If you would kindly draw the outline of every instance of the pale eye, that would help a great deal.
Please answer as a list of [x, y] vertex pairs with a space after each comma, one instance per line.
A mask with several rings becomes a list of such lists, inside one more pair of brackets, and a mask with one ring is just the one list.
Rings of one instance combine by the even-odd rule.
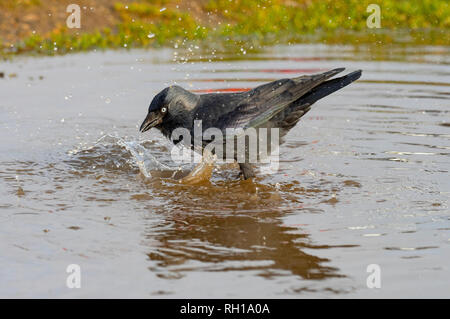
[[165, 113], [167, 110], [164, 106], [161, 110], [162, 113]]

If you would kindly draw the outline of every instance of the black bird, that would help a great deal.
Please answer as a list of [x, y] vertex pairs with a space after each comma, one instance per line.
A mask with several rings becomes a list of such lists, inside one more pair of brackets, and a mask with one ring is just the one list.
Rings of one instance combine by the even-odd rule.
[[[231, 93], [194, 94], [178, 86], [171, 86], [164, 89], [154, 97], [149, 107], [147, 115], [140, 128], [140, 132], [144, 132], [154, 127], [160, 130], [166, 137], [171, 138], [172, 132], [177, 128], [187, 128], [193, 136], [194, 120], [202, 120], [202, 131], [212, 127], [220, 129], [225, 137], [227, 128], [279, 128], [280, 137], [284, 136], [291, 129], [316, 101], [344, 87], [361, 77], [362, 70], [358, 70], [341, 77], [328, 80], [345, 69], [339, 68], [324, 73], [277, 80], [257, 87], [247, 92]], [[249, 162], [239, 163], [242, 175], [246, 179], [254, 176], [253, 168]], [[193, 138], [188, 144], [193, 148]]]

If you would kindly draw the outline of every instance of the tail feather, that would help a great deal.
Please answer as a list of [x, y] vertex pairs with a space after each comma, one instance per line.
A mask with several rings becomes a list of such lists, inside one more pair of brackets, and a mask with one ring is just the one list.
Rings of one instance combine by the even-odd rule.
[[[360, 69], [344, 76], [323, 82], [294, 102], [284, 111], [284, 115], [280, 115], [278, 119], [282, 121], [278, 122], [278, 126], [286, 130], [288, 130], [295, 126], [299, 119], [307, 113], [311, 109], [311, 105], [317, 101], [342, 88], [359, 79], [362, 73]], [[341, 69], [337, 69], [328, 72], [332, 72], [341, 71]]]
[[302, 104], [307, 104], [311, 105], [318, 100], [323, 98], [336, 91], [346, 86], [360, 78], [362, 71], [358, 70], [341, 77], [326, 81], [319, 85], [303, 96], [298, 100], [300, 106]]
[[313, 79], [315, 82], [324, 81], [334, 76], [339, 73], [343, 72], [346, 68], [337, 68], [332, 70], [317, 74], [311, 75], [305, 75], [294, 78], [292, 80], [302, 85], [304, 85], [303, 81], [304, 81], [305, 77], [307, 79]]

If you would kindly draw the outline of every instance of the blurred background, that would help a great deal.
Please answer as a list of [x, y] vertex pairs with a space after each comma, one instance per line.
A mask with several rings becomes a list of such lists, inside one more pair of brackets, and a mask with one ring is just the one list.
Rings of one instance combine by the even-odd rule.
[[[378, 1], [362, 0], [232, 0], [197, 0], [193, 1], [173, 0], [124, 0], [118, 1], [94, 0], [2, 0], [0, 4], [0, 46], [4, 52], [29, 52], [60, 53], [101, 48], [166, 46], [189, 40], [220, 43], [221, 45], [243, 43], [249, 48], [257, 49], [259, 45], [302, 42], [341, 43], [373, 43], [380, 45], [391, 43], [404, 43], [449, 45], [450, 11], [447, 0], [383, 0]], [[67, 6], [74, 3], [81, 9], [81, 28], [68, 28], [66, 21], [70, 13], [66, 13]], [[367, 20], [374, 12], [370, 5], [377, 5], [382, 16], [379, 27], [368, 27]]]
[[[449, 0], [206, 0], [182, 1], [116, 0], [0, 0], [0, 297], [245, 298], [347, 298], [450, 297], [450, 178], [450, 9]], [[344, 66], [347, 72], [362, 69], [362, 78], [318, 102], [289, 133], [280, 149], [280, 168], [273, 174], [258, 173], [254, 180], [241, 180], [235, 167], [216, 164], [211, 178], [200, 173], [196, 184], [180, 184], [178, 175], [192, 170], [192, 165], [176, 165], [170, 158], [172, 144], [154, 129], [141, 135], [138, 130], [152, 98], [165, 87], [176, 84], [197, 93], [241, 92], [277, 79], [327, 71]], [[81, 268], [81, 289], [68, 287], [68, 266], [75, 264]], [[372, 265], [378, 265], [381, 287], [367, 284]]]

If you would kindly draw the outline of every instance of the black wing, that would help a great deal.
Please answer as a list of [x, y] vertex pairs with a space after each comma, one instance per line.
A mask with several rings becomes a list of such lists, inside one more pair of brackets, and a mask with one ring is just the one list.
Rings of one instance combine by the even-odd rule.
[[362, 71], [358, 70], [344, 76], [323, 82], [297, 100], [292, 103], [287, 107], [276, 115], [269, 121], [273, 122], [272, 126], [282, 128], [286, 131], [295, 126], [301, 117], [309, 111], [311, 106], [317, 101], [346, 86], [360, 78]]
[[[320, 74], [303, 76], [291, 79], [283, 79], [275, 81], [262, 85], [244, 93], [236, 94], [225, 94], [217, 97], [216, 106], [218, 112], [213, 112], [217, 116], [211, 119], [211, 108], [207, 116], [208, 108], [202, 107], [197, 118], [202, 119], [208, 118], [208, 127], [214, 127], [218, 128], [224, 132], [226, 128], [240, 128], [245, 129], [251, 127], [256, 127], [268, 121], [279, 112], [323, 82], [344, 70], [344, 68], [339, 68]], [[209, 100], [207, 104], [211, 105], [212, 96], [210, 94], [207, 100]], [[228, 101], [225, 97], [228, 96]]]

